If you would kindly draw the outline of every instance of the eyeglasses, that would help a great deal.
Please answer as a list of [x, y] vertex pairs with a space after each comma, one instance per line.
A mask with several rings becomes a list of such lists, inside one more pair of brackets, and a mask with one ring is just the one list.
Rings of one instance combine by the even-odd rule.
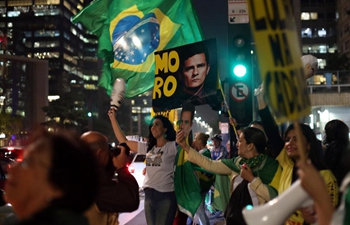
[[178, 125], [183, 124], [183, 123], [187, 125], [190, 124], [191, 121], [187, 120], [178, 120], [176, 124]]

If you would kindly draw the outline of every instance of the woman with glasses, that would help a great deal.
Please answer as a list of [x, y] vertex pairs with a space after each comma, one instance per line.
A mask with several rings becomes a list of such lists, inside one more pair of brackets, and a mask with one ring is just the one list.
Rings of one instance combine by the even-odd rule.
[[149, 127], [149, 135], [147, 143], [127, 140], [116, 119], [115, 110], [110, 109], [108, 113], [117, 141], [126, 143], [134, 153], [142, 153], [146, 154], [146, 172], [143, 187], [145, 194], [145, 210], [146, 220], [148, 225], [164, 224], [165, 225], [172, 224], [176, 213], [177, 205], [174, 188], [174, 165], [177, 149], [175, 141], [176, 135], [173, 125], [168, 118], [160, 115], [153, 117], [153, 118]]
[[15, 163], [9, 170], [9, 176], [5, 185], [6, 199], [12, 206], [15, 213], [19, 220], [19, 224], [63, 225], [67, 224], [88, 225], [88, 220], [82, 215], [92, 204], [97, 193], [98, 185], [97, 165], [94, 154], [87, 144], [67, 133], [51, 133], [44, 131], [40, 131], [34, 135], [25, 150], [23, 161]]

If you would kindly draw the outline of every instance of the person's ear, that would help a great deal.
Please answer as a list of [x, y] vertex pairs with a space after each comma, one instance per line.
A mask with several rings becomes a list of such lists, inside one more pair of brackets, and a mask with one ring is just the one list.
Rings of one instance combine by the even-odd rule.
[[312, 72], [310, 72], [311, 70], [311, 65], [312, 64], [308, 63], [304, 66], [305, 79], [306, 79], [310, 78], [308, 74]]
[[248, 145], [248, 150], [251, 151], [253, 150], [254, 145], [255, 144], [251, 143], [249, 144]]

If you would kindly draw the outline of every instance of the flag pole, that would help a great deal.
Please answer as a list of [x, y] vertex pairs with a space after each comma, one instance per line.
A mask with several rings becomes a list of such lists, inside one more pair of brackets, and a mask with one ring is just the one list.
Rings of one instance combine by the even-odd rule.
[[303, 142], [305, 142], [305, 138], [302, 134], [300, 123], [299, 124], [298, 120], [294, 120], [293, 123], [295, 131], [296, 129], [297, 141], [298, 150], [300, 157], [300, 159], [299, 160], [305, 164], [307, 159], [305, 151], [303, 148]]
[[[229, 118], [233, 118], [227, 102], [226, 99], [225, 95], [222, 88], [221, 81], [218, 75], [218, 80], [219, 88], [221, 92], [225, 106], [226, 109], [228, 113], [229, 117]], [[236, 129], [234, 125], [235, 124], [232, 124], [230, 123], [233, 128], [237, 141], [238, 139], [239, 141], [239, 137]]]

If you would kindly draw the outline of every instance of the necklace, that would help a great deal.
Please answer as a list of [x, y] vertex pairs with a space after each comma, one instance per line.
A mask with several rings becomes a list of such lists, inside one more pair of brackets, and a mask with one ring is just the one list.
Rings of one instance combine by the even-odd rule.
[[155, 150], [156, 147], [154, 146], [151, 151], [153, 153], [151, 154], [156, 154], [160, 153], [160, 152], [162, 148], [163, 147], [159, 147], [158, 151], [156, 153]]

